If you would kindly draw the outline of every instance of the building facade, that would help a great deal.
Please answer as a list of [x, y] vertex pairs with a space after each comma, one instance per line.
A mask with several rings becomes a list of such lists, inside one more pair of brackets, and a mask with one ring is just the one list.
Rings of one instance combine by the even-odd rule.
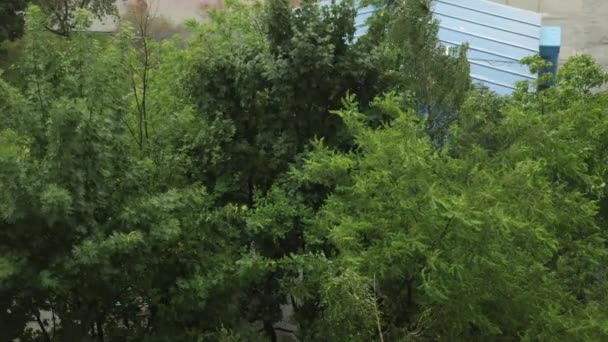
[[[527, 67], [521, 64], [521, 60], [526, 57], [539, 54], [556, 65], [560, 49], [560, 27], [543, 27], [543, 19], [541, 13], [484, 0], [434, 0], [432, 11], [439, 24], [438, 36], [440, 43], [448, 47], [459, 46], [466, 43], [469, 47], [467, 56], [471, 67], [471, 78], [473, 82], [482, 84], [501, 95], [510, 95], [515, 89], [519, 81], [535, 81], [538, 75], [530, 73]], [[375, 6], [368, 5], [359, 8], [356, 20], [357, 29], [356, 36], [365, 35], [367, 28], [367, 20], [376, 10]], [[326, 4], [332, 1], [327, 0], [322, 2]], [[546, 42], [551, 46], [542, 46]]]
[[560, 26], [562, 30], [562, 40], [559, 63], [563, 63], [569, 57], [579, 54], [590, 54], [606, 69], [608, 69], [608, 19], [608, 0], [490, 0], [497, 3], [504, 4], [536, 12], [542, 14], [544, 25], [553, 26]]

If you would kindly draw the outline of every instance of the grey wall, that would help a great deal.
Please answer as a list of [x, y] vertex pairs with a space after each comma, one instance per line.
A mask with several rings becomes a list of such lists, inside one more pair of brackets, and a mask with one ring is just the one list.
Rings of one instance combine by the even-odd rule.
[[591, 54], [604, 68], [608, 69], [608, 0], [490, 0], [499, 3], [506, 4], [537, 12], [543, 13], [543, 25], [562, 26], [562, 45], [560, 57], [560, 63], [572, 55], [586, 53]]
[[[608, 69], [608, 0], [489, 0], [495, 2], [543, 13], [543, 25], [554, 25], [562, 27], [562, 46], [560, 58], [560, 63], [572, 55], [584, 53], [592, 54], [604, 68]], [[201, 12], [201, 4], [214, 4], [220, 0], [147, 0], [159, 15], [163, 15], [177, 24], [187, 18], [200, 18]], [[114, 27], [113, 23], [107, 23], [106, 27], [101, 26], [97, 29], [110, 30]], [[132, 0], [116, 0], [120, 7], [124, 10], [124, 4]]]

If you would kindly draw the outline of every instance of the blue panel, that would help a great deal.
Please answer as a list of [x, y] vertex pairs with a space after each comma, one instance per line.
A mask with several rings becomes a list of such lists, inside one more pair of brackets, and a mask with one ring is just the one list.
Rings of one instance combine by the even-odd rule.
[[367, 20], [374, 14], [374, 12], [370, 12], [364, 13], [359, 12], [357, 16], [355, 18], [355, 26], [360, 26], [365, 25], [367, 24]]
[[540, 46], [544, 46], [559, 47], [561, 46], [561, 27], [555, 26], [542, 26], [541, 33]]
[[367, 33], [367, 27], [363, 26], [359, 27], [357, 27], [355, 33], [355, 38], [361, 37], [362, 36]]
[[434, 8], [434, 13], [439, 16], [446, 17], [451, 17], [466, 21], [472, 22], [477, 24], [495, 28], [509, 32], [538, 39], [540, 34], [540, 25], [535, 22], [528, 22], [516, 21], [506, 18], [481, 12], [464, 7], [444, 2], [437, 2]]
[[456, 31], [441, 26], [438, 35], [440, 40], [450, 43], [459, 45], [467, 42], [472, 47], [495, 53], [500, 55], [509, 57], [515, 60], [520, 60], [525, 57], [538, 53], [538, 49], [534, 51], [505, 43], [500, 41], [495, 41], [473, 35], [473, 34], [464, 33]]
[[487, 86], [490, 89], [500, 95], [506, 96], [511, 94], [514, 90], [514, 88], [510, 86], [505, 86], [501, 85], [491, 82], [486, 81], [480, 78], [476, 78], [476, 76], [475, 75], [471, 75], [472, 79], [473, 82]]
[[519, 81], [528, 80], [533, 80], [532, 76], [524, 76], [514, 73], [505, 72], [498, 67], [493, 66], [487, 63], [471, 62], [470, 64], [471, 74], [478, 75], [482, 75], [486, 78], [490, 80], [494, 80], [498, 83], [504, 84], [514, 88], [516, 83]]
[[522, 58], [539, 53], [541, 14], [522, 10], [482, 0], [435, 0], [434, 12], [440, 23], [439, 38], [442, 44], [453, 46], [465, 43], [469, 44], [468, 58], [471, 69], [471, 77], [474, 82], [483, 84], [499, 94], [506, 95], [511, 94], [519, 81], [535, 80], [537, 76], [530, 73], [528, 68], [519, 63]]
[[493, 2], [482, 0], [434, 0], [438, 4], [447, 4], [464, 8], [476, 11], [480, 13], [484, 13], [493, 17], [499, 17], [518, 22], [540, 26], [541, 24], [542, 17], [537, 13], [505, 5], [498, 4]]
[[557, 73], [557, 69], [559, 62], [559, 53], [560, 51], [559, 47], [546, 47], [544, 46], [540, 48], [540, 54], [543, 59], [551, 63], [551, 67], [548, 68], [548, 70], [544, 70], [541, 74], [548, 72], [550, 72], [554, 75], [558, 74]]
[[[559, 30], [551, 29], [543, 29], [541, 34], [541, 22], [542, 16], [538, 13], [523, 10], [483, 0], [435, 0], [433, 8], [434, 13], [439, 22], [439, 30], [438, 34], [441, 44], [448, 46], [459, 46], [465, 43], [469, 45], [468, 57], [471, 67], [471, 77], [474, 82], [484, 84], [499, 94], [504, 95], [510, 94], [518, 81], [533, 80], [538, 76], [529, 73], [528, 68], [519, 63], [522, 58], [541, 53], [549, 54], [556, 51], [545, 48], [539, 49], [541, 39], [548, 44], [553, 44], [559, 36]], [[354, 37], [360, 37], [367, 32], [367, 22], [375, 10], [374, 6], [369, 5], [360, 8], [355, 19], [356, 32]], [[325, 0], [320, 3], [324, 5], [330, 4], [332, 0]]]
[[[527, 79], [532, 80], [536, 78], [536, 75], [530, 73], [528, 67], [521, 64], [518, 60], [490, 53], [469, 47], [467, 54], [468, 60], [472, 64], [484, 65], [493, 68], [499, 69], [504, 72], [514, 74], [523, 79]], [[455, 47], [459, 45], [442, 42], [442, 44], [452, 47]]]
[[359, 7], [358, 9], [358, 13], [359, 15], [368, 13], [372, 13], [375, 12], [376, 8], [374, 5], [366, 5], [368, 6]]
[[552, 66], [548, 70], [544, 70], [542, 73], [549, 72], [556, 76], [559, 62], [559, 58], [561, 43], [561, 28], [553, 26], [543, 26], [541, 29], [540, 51], [540, 55], [547, 61], [551, 62]]
[[520, 47], [534, 53], [538, 51], [539, 43], [539, 38], [520, 34], [521, 33], [507, 31], [502, 28], [498, 28], [482, 25], [466, 20], [443, 16], [444, 15], [436, 15], [440, 22], [441, 27], [476, 36], [506, 44]]

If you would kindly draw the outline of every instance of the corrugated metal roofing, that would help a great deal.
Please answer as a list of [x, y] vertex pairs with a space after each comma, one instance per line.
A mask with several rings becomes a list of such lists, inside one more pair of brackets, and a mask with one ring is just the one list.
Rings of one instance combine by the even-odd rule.
[[469, 47], [468, 57], [471, 67], [471, 77], [474, 81], [481, 82], [500, 94], [510, 94], [514, 89], [517, 81], [536, 79], [536, 75], [529, 72], [528, 68], [520, 64], [520, 60], [527, 56], [538, 54], [541, 36], [541, 22], [542, 18], [540, 14], [482, 0], [435, 0], [434, 12], [439, 22], [439, 39], [444, 45], [453, 46], [468, 43]]
[[[538, 54], [541, 37], [541, 14], [483, 0], [434, 0], [433, 13], [439, 21], [439, 41], [446, 46], [457, 46], [465, 43], [469, 44], [468, 58], [471, 66], [471, 77], [474, 81], [485, 84], [491, 89], [502, 95], [510, 94], [515, 88], [516, 82], [524, 80], [534, 80], [537, 76], [529, 72], [528, 68], [520, 64], [520, 60], [525, 57]], [[356, 38], [361, 36], [367, 32], [367, 19], [371, 17], [375, 9], [372, 5], [359, 8], [355, 22], [356, 26]], [[329, 3], [328, 0], [320, 3]]]

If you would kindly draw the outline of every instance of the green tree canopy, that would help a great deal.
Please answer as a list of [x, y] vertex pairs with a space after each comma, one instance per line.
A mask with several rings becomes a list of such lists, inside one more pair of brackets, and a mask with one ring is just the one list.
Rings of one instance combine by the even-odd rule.
[[[0, 78], [0, 340], [13, 341], [382, 341], [537, 340], [602, 341], [608, 339], [607, 223], [608, 97], [605, 72], [588, 56], [576, 56], [561, 67], [556, 78], [544, 74], [537, 84], [521, 83], [512, 96], [502, 97], [469, 82], [465, 46], [446, 54], [436, 39], [437, 26], [423, 0], [392, 1], [372, 19], [369, 35], [354, 39], [354, 4], [349, 1], [322, 7], [310, 0], [294, 11], [284, 0], [271, 0], [264, 4], [229, 3], [225, 10], [211, 12], [209, 23], [188, 23], [192, 35], [157, 41], [126, 24], [115, 35], [102, 38], [87, 31], [96, 15], [78, 10], [69, 15], [69, 38], [47, 32], [48, 12], [35, 6], [28, 9], [23, 55], [13, 71], [21, 79], [14, 83]], [[534, 71], [542, 70], [547, 64], [537, 56], [524, 60]]]
[[[607, 283], [601, 280], [606, 260], [606, 233], [600, 207], [604, 191], [600, 181], [604, 170], [588, 167], [582, 174], [581, 165], [590, 165], [579, 152], [581, 147], [598, 158], [603, 158], [593, 137], [576, 140], [584, 146], [570, 147], [572, 126], [584, 125], [603, 135], [608, 127], [603, 107], [591, 101], [578, 108], [543, 116], [513, 104], [499, 123], [492, 123], [493, 135], [502, 132], [512, 139], [500, 151], [489, 154], [483, 145], [471, 144], [466, 152], [452, 158], [448, 151], [437, 153], [425, 131], [425, 122], [412, 113], [398, 110], [401, 99], [389, 96], [376, 104], [396, 118], [377, 130], [365, 126], [362, 113], [350, 102], [339, 114], [355, 133], [357, 149], [348, 153], [338, 153], [320, 142], [295, 176], [306, 182], [331, 184], [335, 189], [308, 226], [311, 242], [325, 240], [335, 247], [335, 258], [328, 266], [333, 273], [347, 277], [345, 283], [320, 283], [320, 301], [328, 301], [318, 324], [324, 327], [315, 339], [321, 339], [330, 331], [351, 340], [364, 341], [379, 337], [373, 310], [381, 311], [378, 325], [389, 341], [404, 338], [429, 340], [510, 339], [537, 339], [600, 340], [606, 333], [604, 304]], [[369, 312], [358, 319], [368, 319], [368, 324], [353, 324], [335, 311]], [[327, 297], [326, 286], [341, 286], [343, 297]], [[482, 106], [475, 114], [477, 119], [485, 120]], [[478, 105], [482, 95], [471, 94]], [[589, 115], [593, 107], [603, 112]]]

